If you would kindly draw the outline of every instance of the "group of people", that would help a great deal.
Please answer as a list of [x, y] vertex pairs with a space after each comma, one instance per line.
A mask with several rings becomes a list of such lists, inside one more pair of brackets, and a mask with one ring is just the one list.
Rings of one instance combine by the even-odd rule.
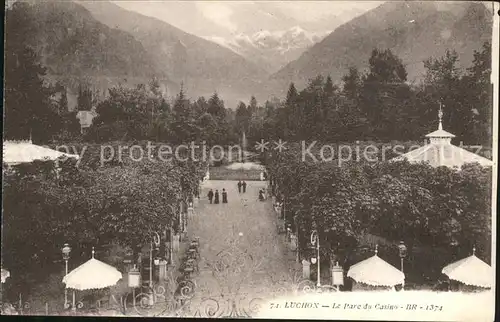
[[238, 187], [238, 192], [241, 193], [243, 191], [244, 194], [246, 191], [246, 187], [247, 185], [245, 181], [242, 182], [240, 179], [237, 185]]
[[[210, 189], [207, 196], [209, 200], [210, 204], [219, 204], [220, 202], [220, 197], [219, 190], [216, 189], [215, 194], [213, 190], [214, 189]], [[237, 184], [239, 194], [240, 193], [246, 193], [247, 183], [244, 181], [239, 180]], [[265, 189], [259, 189], [259, 200], [263, 202], [266, 198], [266, 193]], [[227, 194], [226, 190], [222, 188], [222, 203], [228, 203]]]
[[259, 199], [260, 201], [264, 201], [266, 198], [266, 192], [264, 188], [260, 188], [262, 189], [259, 189]]
[[[210, 204], [214, 203], [215, 204], [219, 204], [220, 202], [219, 195], [219, 191], [217, 190], [216, 189], [215, 194], [211, 188], [210, 191], [208, 193], [208, 197]], [[228, 203], [227, 194], [227, 193], [223, 187], [222, 192], [222, 203]]]

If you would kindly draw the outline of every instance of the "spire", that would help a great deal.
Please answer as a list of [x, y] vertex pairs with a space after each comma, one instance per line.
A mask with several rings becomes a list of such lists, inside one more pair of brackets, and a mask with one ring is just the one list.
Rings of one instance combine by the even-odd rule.
[[473, 249], [473, 254], [471, 255], [475, 256], [475, 254], [476, 248], [474, 244]]
[[443, 103], [439, 102], [439, 110], [438, 115], [439, 121], [438, 130], [443, 130], [442, 121], [443, 113], [442, 108], [442, 104]]
[[376, 244], [375, 247], [375, 255], [378, 255], [378, 244]]
[[455, 137], [456, 136], [452, 134], [443, 130], [442, 120], [443, 116], [442, 102], [439, 102], [439, 107], [438, 116], [439, 122], [438, 129], [435, 131], [426, 135], [430, 140], [429, 140], [431, 144], [437, 144], [441, 145], [446, 144], [451, 144], [451, 139]]
[[93, 246], [92, 248], [92, 258], [94, 258], [95, 252], [95, 250]]

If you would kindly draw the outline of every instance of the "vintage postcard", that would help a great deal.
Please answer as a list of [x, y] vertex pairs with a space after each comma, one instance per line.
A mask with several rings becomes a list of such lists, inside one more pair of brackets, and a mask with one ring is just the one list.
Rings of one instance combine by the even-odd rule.
[[3, 159], [1, 269], [1, 302], [3, 315], [250, 318], [351, 320], [493, 321], [495, 311], [495, 284], [498, 153], [498, 71], [499, 5], [495, 2], [451, 1], [122, 1], [20, 0], [5, 3]]

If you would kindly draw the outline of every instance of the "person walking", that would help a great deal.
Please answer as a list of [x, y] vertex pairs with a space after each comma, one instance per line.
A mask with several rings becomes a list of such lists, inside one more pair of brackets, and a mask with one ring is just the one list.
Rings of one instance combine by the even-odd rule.
[[228, 203], [227, 197], [227, 193], [223, 187], [222, 194], [222, 203]]
[[212, 204], [213, 196], [214, 198], [214, 193], [212, 189], [210, 189], [209, 193], [208, 191], [208, 196], [207, 194], [210, 204]]
[[237, 185], [238, 187], [238, 192], [241, 193], [242, 185], [242, 184], [241, 180], [239, 180]]
[[214, 200], [214, 204], [219, 204], [219, 191], [217, 190], [215, 191]]
[[242, 183], [243, 191], [244, 194], [246, 191], [247, 184], [244, 180]]

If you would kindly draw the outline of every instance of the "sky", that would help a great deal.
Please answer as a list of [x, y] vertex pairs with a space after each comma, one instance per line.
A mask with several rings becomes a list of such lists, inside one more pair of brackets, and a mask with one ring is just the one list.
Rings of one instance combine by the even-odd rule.
[[383, 3], [382, 1], [251, 1], [138, 1], [122, 0], [113, 2], [126, 9], [163, 20], [187, 32], [200, 36], [219, 36], [223, 37], [240, 33], [252, 33], [262, 30], [276, 31], [289, 29], [295, 26], [299, 26], [306, 30], [323, 32], [328, 30], [332, 30], [341, 24]]

